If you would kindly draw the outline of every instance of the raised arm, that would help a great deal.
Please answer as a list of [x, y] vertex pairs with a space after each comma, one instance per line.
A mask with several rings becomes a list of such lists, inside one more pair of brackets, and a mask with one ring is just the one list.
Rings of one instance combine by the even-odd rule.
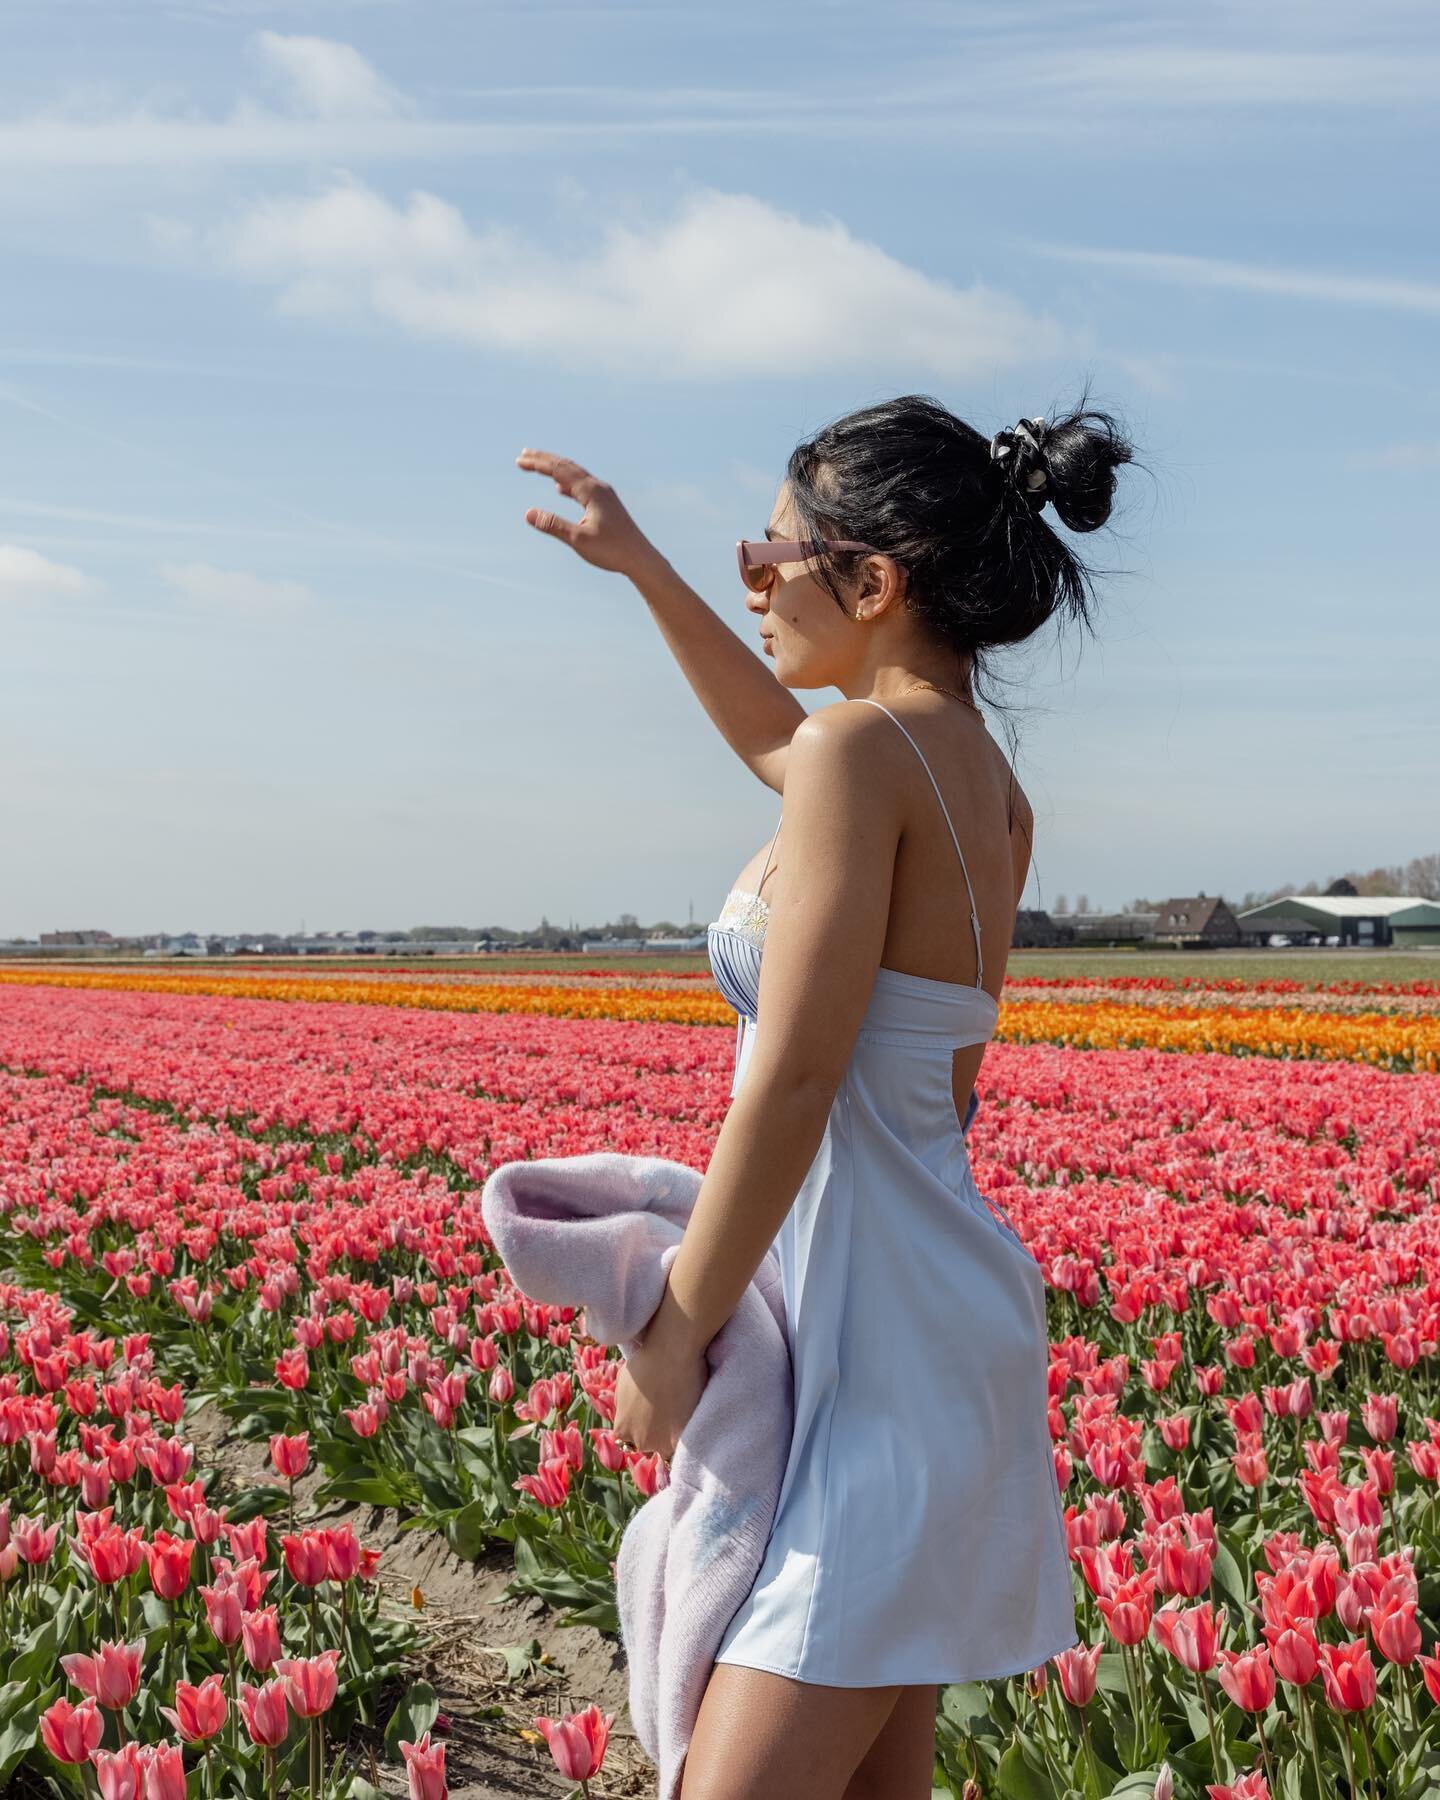
[[576, 521], [532, 506], [524, 515], [528, 524], [566, 543], [590, 565], [626, 575], [644, 597], [665, 639], [707, 714], [742, 761], [765, 785], [782, 792], [790, 741], [807, 712], [741, 639], [679, 575], [634, 522], [611, 487], [572, 460], [528, 448], [517, 457], [517, 465], [552, 477], [560, 493], [584, 506], [584, 516]]

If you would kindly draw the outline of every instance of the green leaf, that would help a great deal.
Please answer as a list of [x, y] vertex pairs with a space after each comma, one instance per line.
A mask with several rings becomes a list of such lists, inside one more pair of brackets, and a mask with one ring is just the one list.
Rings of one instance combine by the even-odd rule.
[[242, 1490], [228, 1504], [230, 1522], [236, 1524], [246, 1523], [257, 1516], [276, 1517], [288, 1511], [288, 1492], [283, 1485], [267, 1484], [255, 1486]]
[[8, 1671], [9, 1683], [24, 1685], [50, 1674], [54, 1666], [58, 1652], [58, 1618], [52, 1614], [36, 1626], [20, 1641]]
[[517, 1681], [525, 1677], [539, 1666], [539, 1659], [542, 1653], [539, 1639], [532, 1638], [527, 1644], [498, 1646], [486, 1645], [481, 1648], [501, 1655], [505, 1659], [507, 1670], [507, 1681]]
[[340, 1475], [323, 1483], [317, 1494], [317, 1500], [343, 1499], [356, 1503], [398, 1510], [412, 1508], [419, 1500], [419, 1489], [403, 1471], [366, 1474]]
[[0, 1781], [6, 1781], [24, 1757], [39, 1742], [39, 1717], [61, 1690], [58, 1681], [44, 1691], [25, 1682], [10, 1682], [0, 1689]]
[[1236, 1557], [1223, 1532], [1217, 1534], [1216, 1552], [1212, 1566], [1212, 1576], [1222, 1593], [1243, 1611], [1247, 1607], [1248, 1601], [1244, 1577]]
[[412, 1684], [402, 1697], [385, 1729], [384, 1744], [387, 1755], [397, 1761], [401, 1755], [399, 1747], [401, 1740], [415, 1742], [432, 1727], [439, 1713], [438, 1700], [433, 1686], [428, 1681], [420, 1680]]
[[989, 1695], [980, 1682], [946, 1684], [942, 1689], [940, 1699], [941, 1709], [965, 1737], [974, 1736], [990, 1723]]
[[476, 1500], [463, 1507], [449, 1522], [445, 1529], [445, 1536], [456, 1556], [465, 1561], [473, 1561], [482, 1553], [487, 1540], [487, 1524], [488, 1506], [484, 1500]]
[[1000, 1791], [1009, 1800], [1053, 1800], [1053, 1786], [1043, 1772], [1038, 1772], [1025, 1758], [1020, 1741], [1016, 1738], [1001, 1757], [997, 1772]]

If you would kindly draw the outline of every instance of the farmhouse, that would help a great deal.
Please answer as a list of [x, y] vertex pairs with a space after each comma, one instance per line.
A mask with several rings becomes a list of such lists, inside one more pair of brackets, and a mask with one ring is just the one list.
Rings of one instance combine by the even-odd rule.
[[1409, 896], [1329, 894], [1323, 895], [1290, 895], [1250, 909], [1240, 915], [1240, 927], [1251, 940], [1279, 933], [1302, 941], [1337, 937], [1342, 945], [1397, 946], [1440, 943], [1440, 902]]
[[1162, 905], [1152, 934], [1156, 944], [1186, 947], [1236, 946], [1241, 942], [1241, 930], [1235, 915], [1221, 897], [1203, 895], [1171, 898]]

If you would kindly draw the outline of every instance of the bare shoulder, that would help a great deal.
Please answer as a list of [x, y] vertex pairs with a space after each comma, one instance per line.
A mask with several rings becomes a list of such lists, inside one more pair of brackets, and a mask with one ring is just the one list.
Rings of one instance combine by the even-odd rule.
[[821, 805], [843, 811], [854, 823], [862, 819], [872, 825], [899, 820], [903, 783], [888, 779], [876, 780], [876, 768], [895, 756], [894, 741], [902, 741], [877, 708], [849, 699], [829, 705], [809, 714], [797, 727], [790, 741], [786, 792], [787, 802], [808, 794]]
[[871, 755], [873, 746], [898, 736], [886, 723], [878, 708], [858, 700], [842, 700], [809, 713], [798, 725], [790, 741], [791, 748], [814, 766], [840, 769]]

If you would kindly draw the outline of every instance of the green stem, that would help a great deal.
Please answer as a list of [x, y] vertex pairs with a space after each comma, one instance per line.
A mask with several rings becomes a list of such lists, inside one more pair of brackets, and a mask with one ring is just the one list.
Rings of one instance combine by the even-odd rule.
[[1358, 1800], [1358, 1792], [1356, 1784], [1348, 1718], [1342, 1713], [1337, 1720], [1337, 1729], [1341, 1740], [1342, 1750], [1346, 1766], [1350, 1800]]
[[[1301, 1686], [1297, 1689], [1302, 1719], [1308, 1728], [1308, 1752], [1311, 1758], [1315, 1778], [1317, 1795], [1324, 1795], [1326, 1791], [1322, 1774], [1317, 1722], [1314, 1717], [1306, 1687]], [[1302, 1743], [1307, 1735], [1302, 1729]]]
[[1379, 1792], [1377, 1784], [1368, 1721], [1368, 1712], [1362, 1711], [1360, 1715], [1362, 1738], [1365, 1749], [1370, 1788], [1372, 1792], [1373, 1800], [1379, 1800]]
[[1224, 1784], [1226, 1777], [1222, 1770], [1213, 1712], [1207, 1688], [1197, 1670], [1193, 1675], [1206, 1713], [1212, 1760], [1217, 1784]]

